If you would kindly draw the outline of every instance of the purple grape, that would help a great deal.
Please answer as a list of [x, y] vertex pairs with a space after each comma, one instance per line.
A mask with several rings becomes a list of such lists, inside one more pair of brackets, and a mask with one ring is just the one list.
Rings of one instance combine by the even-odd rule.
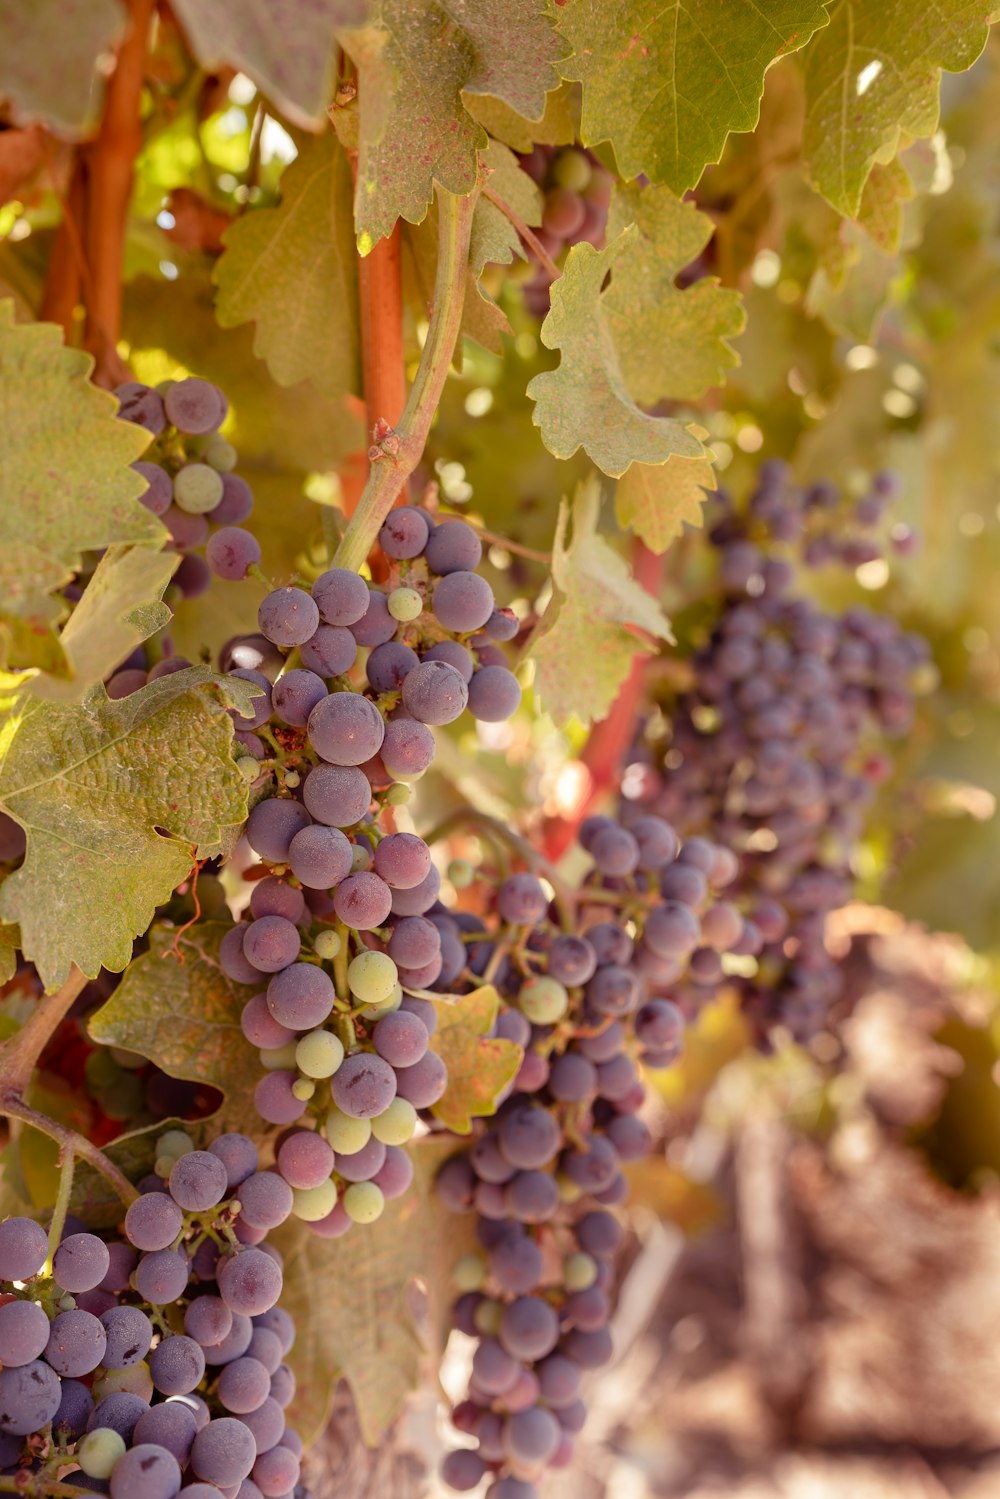
[[158, 464], [139, 460], [132, 464], [132, 468], [146, 481], [147, 487], [145, 491], [139, 498], [144, 507], [155, 515], [163, 517], [172, 505], [172, 485], [169, 474]]
[[247, 577], [251, 568], [260, 566], [262, 555], [260, 545], [251, 533], [237, 526], [224, 526], [208, 538], [206, 549], [207, 561], [215, 575], [224, 581], [241, 581]]
[[331, 1090], [334, 1102], [341, 1111], [353, 1118], [368, 1119], [384, 1112], [396, 1095], [397, 1081], [392, 1067], [380, 1057], [365, 1053], [357, 1053], [346, 1058], [331, 1080]]
[[422, 661], [407, 675], [402, 688], [403, 707], [419, 722], [435, 726], [441, 726], [456, 720], [467, 706], [468, 688], [460, 673], [443, 661]]
[[384, 736], [384, 721], [375, 706], [360, 694], [346, 691], [332, 693], [324, 698], [309, 714], [307, 731], [310, 743], [323, 760], [338, 766], [359, 766], [379, 752]]
[[311, 592], [325, 623], [337, 626], [351, 626], [363, 619], [369, 606], [369, 587], [360, 574], [339, 568], [331, 568], [322, 574], [312, 586]]
[[128, 382], [115, 388], [114, 393], [120, 403], [117, 415], [121, 419], [144, 427], [155, 437], [159, 436], [166, 425], [167, 418], [164, 409], [163, 399], [157, 391], [139, 382]]
[[217, 1278], [221, 1296], [231, 1310], [251, 1317], [265, 1311], [277, 1301], [282, 1285], [282, 1272], [273, 1259], [261, 1250], [250, 1247], [221, 1260]]
[[268, 640], [281, 647], [301, 646], [313, 635], [320, 622], [319, 611], [313, 599], [302, 590], [294, 587], [285, 587], [273, 591], [266, 596], [258, 609], [258, 622], [261, 632]]
[[407, 1068], [420, 1061], [427, 1051], [429, 1037], [426, 1029], [419, 1018], [398, 1010], [378, 1022], [373, 1029], [372, 1038], [377, 1054], [395, 1068]]
[[291, 726], [304, 727], [314, 707], [327, 697], [327, 689], [322, 677], [311, 671], [302, 669], [293, 669], [281, 676], [272, 688], [272, 702], [274, 714], [283, 722]]
[[253, 509], [253, 493], [246, 481], [231, 472], [221, 474], [223, 495], [217, 506], [209, 513], [209, 518], [216, 526], [237, 526], [249, 517]]
[[204, 1352], [195, 1340], [185, 1334], [163, 1338], [150, 1356], [149, 1365], [154, 1387], [161, 1393], [167, 1395], [187, 1394], [196, 1388], [204, 1375], [206, 1366]]
[[478, 536], [471, 526], [460, 520], [447, 519], [434, 527], [424, 548], [424, 555], [430, 570], [441, 575], [452, 574], [458, 571], [474, 572], [482, 560], [482, 547]]
[[507, 720], [516, 712], [521, 700], [521, 688], [514, 674], [504, 665], [485, 665], [475, 672], [469, 684], [469, 709], [474, 718], [482, 722], [499, 722]]
[[90, 1291], [100, 1285], [110, 1266], [110, 1256], [107, 1246], [97, 1236], [87, 1233], [75, 1233], [63, 1239], [56, 1251], [53, 1260], [53, 1276], [59, 1286], [71, 1293]]
[[311, 823], [310, 815], [300, 803], [290, 798], [271, 797], [254, 805], [249, 815], [246, 831], [247, 841], [261, 858], [272, 864], [287, 862], [292, 841], [296, 834]]
[[433, 614], [444, 628], [459, 634], [468, 634], [481, 628], [493, 614], [495, 603], [493, 592], [488, 583], [474, 571], [451, 571], [436, 583], [432, 596]]
[[304, 667], [315, 673], [322, 678], [330, 678], [346, 674], [354, 664], [357, 654], [357, 643], [350, 630], [343, 627], [320, 624], [314, 634], [300, 646], [300, 656]]
[[325, 1021], [333, 1010], [336, 994], [332, 981], [324, 970], [312, 964], [298, 962], [278, 973], [270, 980], [267, 991], [267, 1004], [273, 1018], [290, 1030], [297, 1031], [311, 1030]]
[[[352, 869], [352, 844], [338, 828], [322, 825], [314, 825], [303, 829], [295, 835], [290, 846], [288, 860], [293, 874], [309, 889], [329, 889], [347, 876]], [[298, 940], [294, 955], [298, 952]]]
[[430, 533], [427, 519], [423, 511], [411, 506], [401, 506], [391, 511], [379, 531], [379, 543], [385, 555], [395, 560], [407, 560], [417, 557], [424, 550]]
[[370, 653], [366, 666], [366, 674], [372, 691], [379, 694], [398, 691], [409, 672], [420, 663], [415, 651], [404, 643], [394, 640], [378, 646]]
[[406, 780], [420, 775], [428, 768], [434, 758], [435, 746], [433, 736], [425, 724], [409, 717], [389, 721], [386, 725], [380, 756], [389, 774], [399, 779]]
[[437, 643], [423, 653], [422, 659], [442, 661], [451, 666], [461, 675], [467, 684], [471, 682], [475, 666], [475, 661], [470, 651], [457, 641], [446, 639]]
[[163, 398], [163, 408], [167, 419], [182, 433], [189, 435], [207, 435], [217, 430], [226, 416], [227, 402], [221, 392], [209, 382], [194, 376], [172, 383], [167, 389]]
[[347, 876], [337, 887], [334, 893], [334, 908], [337, 915], [346, 925], [357, 931], [371, 930], [383, 926], [392, 909], [393, 896], [388, 885], [376, 874], [369, 872], [359, 872]]

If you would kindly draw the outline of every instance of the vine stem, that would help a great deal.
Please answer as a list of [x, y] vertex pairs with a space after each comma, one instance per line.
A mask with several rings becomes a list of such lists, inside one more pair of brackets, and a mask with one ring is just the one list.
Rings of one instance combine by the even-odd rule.
[[374, 459], [357, 508], [346, 529], [333, 560], [333, 565], [357, 572], [364, 563], [401, 488], [419, 462], [442, 393], [460, 331], [472, 221], [478, 190], [459, 197], [438, 186], [439, 237], [437, 271], [429, 326], [418, 369], [395, 434], [399, 447], [394, 454], [383, 453]]
[[25, 1025], [9, 1040], [0, 1046], [0, 1099], [22, 1096], [29, 1085], [32, 1072], [45, 1047], [87, 983], [87, 977], [75, 966], [66, 981], [56, 993], [44, 997], [39, 1001]]
[[560, 277], [561, 271], [532, 228], [526, 224], [509, 204], [487, 184], [482, 188], [483, 194], [507, 219], [530, 248], [552, 278], [556, 280]]
[[358, 271], [363, 384], [367, 429], [370, 434], [380, 418], [395, 428], [402, 416], [406, 402], [406, 365], [404, 356], [400, 226], [397, 221], [391, 234], [376, 243], [367, 256], [358, 256]]
[[48, 264], [40, 316], [42, 320], [58, 323], [63, 329], [64, 341], [70, 343], [73, 334], [74, 314], [81, 297], [81, 289], [85, 293], [88, 281], [81, 228], [86, 210], [86, 176], [82, 156], [78, 151], [67, 195], [59, 194], [62, 214], [53, 242]]
[[71, 1146], [65, 1145], [60, 1149], [59, 1164], [60, 1181], [49, 1230], [49, 1260], [51, 1261], [60, 1244], [70, 1201], [75, 1173], [75, 1152]]
[[128, 1207], [140, 1194], [106, 1155], [82, 1135], [30, 1107], [19, 1098], [0, 1095], [0, 1114], [21, 1121], [54, 1140], [62, 1149], [85, 1161], [107, 1180], [123, 1203]]
[[27, 1488], [16, 1476], [0, 1476], [0, 1492], [13, 1493], [33, 1499], [33, 1496], [45, 1496], [45, 1499], [89, 1499], [89, 1495], [92, 1491], [85, 1490], [73, 1484], [46, 1478], [42, 1475], [37, 1475], [32, 1481], [32, 1486]]

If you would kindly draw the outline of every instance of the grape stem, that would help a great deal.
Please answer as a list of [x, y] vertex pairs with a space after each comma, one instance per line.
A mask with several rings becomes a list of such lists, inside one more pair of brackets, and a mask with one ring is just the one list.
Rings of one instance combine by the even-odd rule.
[[517, 232], [530, 248], [554, 281], [560, 277], [561, 271], [532, 229], [525, 223], [511, 206], [487, 184], [483, 189], [483, 194], [508, 220]]
[[90, 1499], [91, 1491], [82, 1489], [70, 1483], [58, 1481], [40, 1474], [30, 1479], [28, 1487], [16, 1476], [0, 1476], [0, 1492], [15, 1493], [27, 1499], [31, 1499], [35, 1496], [42, 1499], [71, 1499]]
[[551, 566], [552, 558], [552, 553], [528, 547], [485, 528], [474, 522], [468, 522], [483, 541], [529, 560], [540, 562]]
[[438, 186], [439, 240], [437, 270], [428, 330], [414, 382], [395, 432], [398, 443], [397, 451], [372, 463], [362, 496], [335, 553], [332, 565], [357, 572], [363, 566], [403, 485], [419, 463], [444, 386], [459, 336], [464, 299], [472, 221], [479, 189], [459, 197]]
[[82, 1135], [28, 1106], [20, 1098], [0, 1094], [0, 1114], [28, 1125], [54, 1140], [62, 1149], [85, 1161], [112, 1186], [116, 1194], [127, 1207], [140, 1195], [122, 1173], [105, 1154]]
[[74, 1177], [76, 1156], [71, 1145], [62, 1145], [59, 1157], [59, 1186], [49, 1230], [49, 1260], [51, 1261], [61, 1241], [71, 1196]]
[[460, 827], [467, 826], [480, 830], [491, 841], [495, 840], [515, 850], [531, 868], [544, 875], [553, 888], [561, 926], [566, 931], [574, 931], [573, 912], [574, 894], [559, 875], [551, 862], [533, 848], [531, 844], [501, 820], [469, 807], [460, 809], [446, 817], [423, 837], [428, 845], [443, 840]]
[[87, 983], [87, 978], [78, 968], [73, 967], [68, 978], [56, 993], [43, 997], [38, 1003], [27, 1022], [12, 1038], [0, 1045], [0, 1102], [10, 1097], [19, 1097], [25, 1093], [38, 1060], [58, 1026], [67, 1014]]

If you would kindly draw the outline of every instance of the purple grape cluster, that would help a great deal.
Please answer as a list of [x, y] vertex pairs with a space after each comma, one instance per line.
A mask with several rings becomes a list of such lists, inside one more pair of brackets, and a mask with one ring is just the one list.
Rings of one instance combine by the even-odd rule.
[[[741, 871], [734, 894], [761, 943], [755, 973], [741, 981], [747, 1011], [763, 1031], [779, 1021], [804, 1040], [821, 1028], [840, 988], [839, 970], [825, 943], [828, 916], [850, 899], [856, 883], [853, 860], [875, 789], [892, 768], [886, 742], [907, 733], [913, 721], [915, 686], [930, 663], [925, 639], [903, 630], [894, 618], [857, 604], [839, 611], [824, 608], [796, 591], [796, 566], [856, 568], [882, 559], [888, 506], [895, 488], [892, 476], [878, 474], [862, 499], [848, 503], [831, 484], [795, 487], [783, 463], [763, 464], [756, 487], [742, 506], [726, 493], [713, 498], [708, 533], [717, 558], [718, 594], [715, 612], [690, 658], [693, 685], [660, 703], [669, 729], [641, 747], [623, 782], [633, 809], [658, 811], [687, 833], [705, 833], [738, 856]], [[916, 542], [908, 527], [896, 524], [887, 531], [891, 547], [908, 553]]]
[[279, 1176], [259, 1169], [256, 1147], [242, 1134], [222, 1135], [202, 1152], [177, 1129], [160, 1138], [156, 1173], [144, 1179], [125, 1217], [121, 1237], [106, 1240], [69, 1219], [50, 1261], [47, 1233], [32, 1219], [9, 1217], [0, 1226], [0, 1467], [6, 1475], [64, 1474], [71, 1485], [116, 1499], [173, 1499], [177, 1494], [255, 1499], [309, 1499], [300, 1479], [301, 1438], [284, 1421], [296, 1384], [285, 1359], [295, 1339], [292, 1319], [277, 1304], [282, 1284], [281, 1256], [253, 1225], [266, 1215], [272, 1228], [282, 1221], [268, 1184], [287, 1190]]
[[483, 551], [475, 530], [459, 519], [436, 519], [420, 507], [393, 510], [379, 538], [391, 566], [387, 588], [376, 587], [354, 572], [330, 567], [309, 588], [276, 588], [260, 604], [259, 635], [229, 642], [221, 666], [262, 689], [251, 722], [236, 730], [237, 746], [258, 795], [245, 834], [263, 867], [250, 902], [250, 920], [234, 926], [224, 939], [219, 961], [232, 981], [262, 987], [244, 1007], [243, 1028], [266, 1068], [255, 1093], [258, 1111], [270, 1125], [294, 1129], [279, 1143], [278, 1170], [297, 1194], [294, 1211], [322, 1234], [334, 1235], [380, 1216], [386, 1198], [405, 1192], [413, 1170], [402, 1147], [416, 1126], [417, 1112], [438, 1102], [448, 1081], [444, 1064], [429, 1046], [437, 1015], [421, 993], [439, 980], [444, 966], [441, 933], [427, 915], [441, 884], [426, 843], [412, 832], [384, 830], [385, 811], [406, 801], [409, 782], [425, 773], [434, 755], [433, 727], [453, 722], [466, 710], [488, 723], [508, 718], [518, 706], [521, 690], [497, 643], [513, 638], [518, 621], [497, 607], [489, 584], [476, 572]]
[[546, 1468], [568, 1466], [587, 1412], [580, 1392], [583, 1375], [613, 1357], [609, 1328], [612, 1258], [623, 1232], [612, 1211], [628, 1194], [622, 1166], [649, 1153], [651, 1134], [640, 1113], [646, 1093], [639, 1066], [667, 1067], [680, 1053], [685, 1021], [672, 996], [682, 979], [714, 993], [723, 977], [723, 953], [746, 950], [747, 924], [734, 905], [716, 895], [737, 875], [731, 853], [698, 838], [682, 845], [672, 827], [656, 816], [639, 817], [629, 831], [607, 816], [586, 819], [580, 837], [595, 866], [578, 893], [574, 918], [561, 928], [542, 883], [531, 873], [513, 874], [498, 887], [495, 924], [488, 929], [465, 917], [470, 966], [491, 975], [504, 1000], [495, 1033], [524, 1046], [524, 1060], [509, 1094], [469, 1147], [449, 1159], [437, 1179], [440, 1198], [451, 1211], [476, 1214], [479, 1249], [457, 1265], [454, 1326], [477, 1340], [469, 1395], [454, 1409], [454, 1425], [476, 1443], [449, 1453], [442, 1474], [451, 1487], [466, 1492], [490, 1476], [489, 1499], [537, 1499], [537, 1483]]
[[[614, 179], [593, 154], [580, 146], [550, 147], [538, 145], [520, 159], [521, 167], [543, 191], [544, 201], [541, 229], [535, 232], [545, 249], [555, 261], [571, 245], [585, 240], [597, 248], [603, 247]], [[533, 277], [524, 287], [525, 303], [534, 316], [547, 314], [552, 277], [544, 266], [539, 265]]]

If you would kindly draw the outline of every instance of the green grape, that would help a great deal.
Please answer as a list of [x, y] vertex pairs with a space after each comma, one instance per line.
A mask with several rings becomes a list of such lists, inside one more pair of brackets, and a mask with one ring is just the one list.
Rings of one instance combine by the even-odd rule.
[[389, 594], [387, 601], [387, 606], [390, 616], [403, 623], [411, 622], [419, 617], [423, 608], [423, 601], [420, 594], [414, 589], [407, 587], [399, 587]]
[[485, 1336], [495, 1336], [499, 1332], [503, 1310], [503, 1303], [489, 1298], [479, 1303], [473, 1314], [473, 1321], [478, 1331]]
[[391, 998], [397, 982], [398, 975], [395, 963], [386, 953], [368, 949], [354, 958], [348, 967], [348, 982], [352, 993], [364, 1005], [381, 1005]]
[[57, 1305], [58, 1311], [65, 1311], [74, 1310], [77, 1304], [75, 1297], [67, 1293], [58, 1299]]
[[333, 1076], [343, 1061], [345, 1053], [343, 1044], [334, 1033], [320, 1029], [304, 1035], [297, 1043], [295, 1049], [295, 1061], [298, 1068], [308, 1078], [324, 1079]]
[[154, 1164], [154, 1173], [158, 1176], [164, 1179], [168, 1177], [175, 1162], [173, 1158], [165, 1155], [160, 1155], [156, 1160]]
[[457, 1289], [461, 1292], [477, 1291], [482, 1289], [487, 1279], [487, 1266], [482, 1256], [475, 1253], [467, 1253], [459, 1258], [453, 1269], [452, 1278]]
[[179, 508], [191, 514], [204, 514], [215, 508], [223, 497], [223, 484], [220, 476], [215, 469], [204, 463], [188, 463], [178, 471], [173, 480], [173, 498]]
[[372, 1129], [370, 1120], [355, 1119], [342, 1113], [337, 1108], [332, 1108], [325, 1122], [325, 1132], [328, 1142], [336, 1153], [354, 1154], [366, 1144], [371, 1137]]
[[468, 860], [460, 859], [453, 859], [448, 866], [447, 875], [452, 885], [457, 889], [469, 888], [475, 877], [475, 868]]
[[558, 1173], [556, 1179], [560, 1201], [567, 1204], [575, 1204], [583, 1194], [582, 1189], [567, 1177]]
[[126, 1452], [126, 1443], [119, 1433], [107, 1427], [99, 1427], [85, 1435], [75, 1450], [75, 1459], [84, 1473], [95, 1479], [108, 1479], [120, 1459]]
[[348, 1217], [354, 1222], [361, 1224], [372, 1223], [380, 1217], [384, 1209], [385, 1201], [382, 1191], [372, 1182], [351, 1184], [344, 1193], [343, 1206]]
[[413, 790], [410, 786], [400, 783], [396, 783], [387, 790], [384, 800], [387, 804], [393, 806], [405, 805], [412, 798]]
[[296, 1065], [296, 1042], [292, 1041], [279, 1048], [273, 1049], [260, 1049], [259, 1056], [261, 1065], [267, 1071], [292, 1070]]
[[592, 174], [592, 165], [583, 153], [575, 149], [561, 151], [553, 163], [551, 176], [557, 185], [575, 192], [581, 192], [589, 185]]
[[301, 784], [301, 777], [298, 772], [290, 770], [286, 770], [283, 777], [285, 786], [290, 789], [295, 789]]
[[564, 1263], [563, 1272], [564, 1283], [567, 1289], [572, 1292], [584, 1291], [593, 1286], [597, 1278], [598, 1266], [592, 1256], [583, 1252], [575, 1252], [567, 1257]]
[[235, 466], [238, 458], [237, 449], [226, 439], [217, 433], [212, 435], [204, 449], [205, 461], [215, 470], [219, 472], [230, 472]]
[[374, 1117], [371, 1121], [372, 1132], [377, 1140], [386, 1145], [400, 1146], [408, 1142], [414, 1134], [418, 1117], [416, 1108], [407, 1100], [397, 1096], [382, 1114]]
[[335, 930], [328, 929], [319, 933], [313, 940], [313, 946], [314, 950], [320, 958], [331, 961], [339, 955], [343, 945], [341, 937]]
[[373, 856], [370, 846], [366, 843], [354, 843], [352, 850], [352, 873], [365, 872], [371, 868], [373, 861]]
[[294, 1082], [291, 1089], [293, 1096], [301, 1102], [307, 1102], [315, 1095], [316, 1084], [313, 1079], [306, 1077], [301, 1077]]
[[190, 1137], [185, 1131], [178, 1129], [166, 1130], [158, 1139], [156, 1146], [158, 1156], [164, 1156], [174, 1162], [194, 1150], [194, 1143]]
[[553, 1024], [564, 1018], [568, 1008], [568, 994], [564, 985], [548, 976], [540, 976], [528, 981], [521, 989], [518, 996], [518, 1006], [524, 1015], [535, 1024], [546, 1025]]
[[293, 1189], [293, 1214], [303, 1222], [317, 1222], [331, 1212], [337, 1201], [337, 1188], [334, 1180], [330, 1179], [311, 1189]]
[[397, 983], [388, 999], [379, 1004], [368, 1004], [360, 1008], [357, 1012], [360, 1016], [369, 1019], [376, 1019], [398, 1010], [402, 1002], [403, 996], [402, 986]]
[[85, 1063], [85, 1076], [87, 1084], [92, 1088], [99, 1090], [111, 1087], [118, 1083], [121, 1077], [121, 1070], [108, 1049], [101, 1047], [91, 1052]]
[[256, 780], [260, 773], [260, 769], [256, 758], [248, 753], [237, 757], [236, 762], [237, 769], [245, 781], [250, 785]]

